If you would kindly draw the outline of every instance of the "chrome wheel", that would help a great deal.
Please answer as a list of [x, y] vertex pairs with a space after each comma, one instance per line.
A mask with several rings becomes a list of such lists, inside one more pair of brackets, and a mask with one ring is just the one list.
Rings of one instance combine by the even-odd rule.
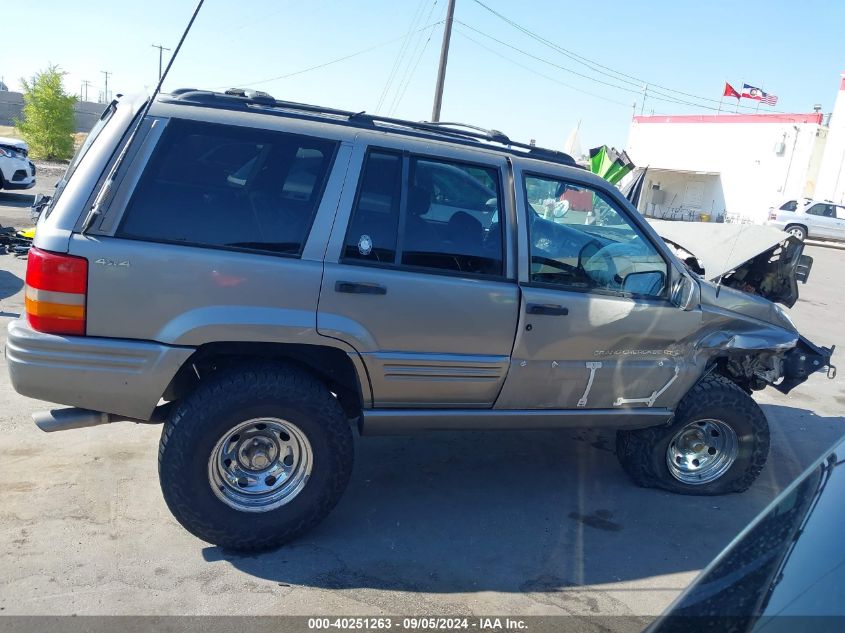
[[214, 492], [219, 499], [236, 510], [250, 512], [263, 512], [272, 510], [289, 502], [299, 494], [306, 484], [311, 473], [313, 458], [311, 446], [305, 434], [294, 424], [278, 418], [256, 418], [237, 425], [222, 436], [211, 453], [208, 465], [209, 482]]
[[799, 227], [791, 227], [787, 232], [798, 239], [803, 241], [805, 237], [805, 234], [803, 229]]
[[738, 453], [738, 439], [734, 430], [723, 421], [712, 419], [702, 419], [688, 424], [675, 434], [667, 448], [666, 459], [667, 467], [674, 478], [684, 483], [694, 485], [705, 484], [716, 480], [727, 472], [736, 460]]

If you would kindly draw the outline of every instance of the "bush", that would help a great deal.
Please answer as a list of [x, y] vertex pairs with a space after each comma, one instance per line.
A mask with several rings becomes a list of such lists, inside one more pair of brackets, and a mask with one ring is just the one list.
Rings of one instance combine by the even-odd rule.
[[45, 70], [34, 75], [29, 81], [21, 79], [24, 90], [23, 120], [14, 120], [15, 125], [30, 148], [30, 155], [34, 158], [52, 160], [66, 160], [71, 158], [74, 148], [73, 134], [75, 129], [73, 106], [78, 98], [65, 92], [63, 86], [64, 73], [56, 66], [50, 66]]

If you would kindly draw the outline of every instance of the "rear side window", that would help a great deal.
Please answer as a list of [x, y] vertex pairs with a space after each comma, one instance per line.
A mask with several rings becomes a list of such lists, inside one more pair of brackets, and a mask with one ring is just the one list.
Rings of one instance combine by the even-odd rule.
[[499, 172], [496, 168], [396, 154], [375, 149], [367, 155], [359, 187], [358, 197], [347, 232], [343, 259], [435, 271], [447, 271], [464, 275], [503, 276], [503, 251], [502, 228], [499, 221], [500, 191]]
[[136, 188], [117, 233], [119, 237], [259, 251], [289, 255], [300, 255], [317, 210], [336, 147], [333, 141], [264, 130], [175, 120], [171, 122]]
[[796, 211], [797, 207], [797, 200], [791, 200], [784, 203], [778, 210], [784, 211], [788, 211], [792, 212]]

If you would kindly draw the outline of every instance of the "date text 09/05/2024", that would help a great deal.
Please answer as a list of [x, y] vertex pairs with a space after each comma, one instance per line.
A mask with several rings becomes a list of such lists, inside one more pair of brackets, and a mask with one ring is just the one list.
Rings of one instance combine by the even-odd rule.
[[406, 617], [402, 618], [382, 617], [343, 617], [339, 618], [308, 618], [308, 630], [328, 630], [332, 629], [353, 630], [386, 630], [395, 628], [401, 630], [469, 630], [486, 631], [527, 630], [527, 623], [521, 619], [490, 617], [477, 617], [473, 618], [459, 617]]

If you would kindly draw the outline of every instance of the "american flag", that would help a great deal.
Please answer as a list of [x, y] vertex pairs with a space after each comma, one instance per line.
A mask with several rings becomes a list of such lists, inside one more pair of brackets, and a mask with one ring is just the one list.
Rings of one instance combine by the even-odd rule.
[[777, 104], [778, 98], [776, 95], [770, 94], [757, 87], [747, 84], [743, 84], [741, 96], [743, 98], [747, 98], [760, 101], [765, 104], [773, 106]]

